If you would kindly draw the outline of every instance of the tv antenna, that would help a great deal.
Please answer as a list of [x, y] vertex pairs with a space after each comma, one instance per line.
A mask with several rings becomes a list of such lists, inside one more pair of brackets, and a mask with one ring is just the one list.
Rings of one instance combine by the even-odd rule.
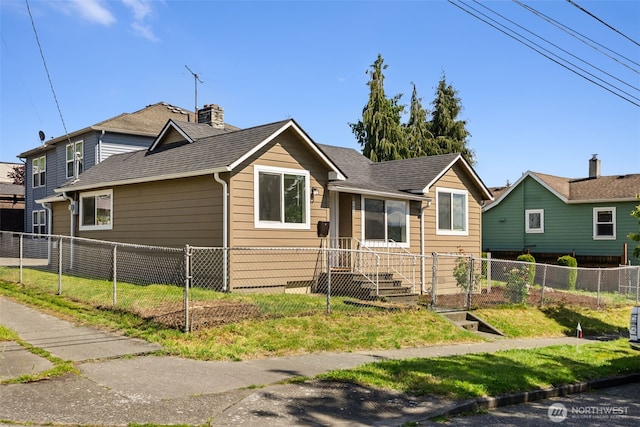
[[204, 83], [199, 77], [197, 73], [193, 72], [187, 65], [185, 65], [186, 69], [193, 75], [194, 79], [194, 111], [196, 119], [195, 121], [197, 122], [198, 109], [197, 104], [197, 86], [198, 82], [203, 83]]

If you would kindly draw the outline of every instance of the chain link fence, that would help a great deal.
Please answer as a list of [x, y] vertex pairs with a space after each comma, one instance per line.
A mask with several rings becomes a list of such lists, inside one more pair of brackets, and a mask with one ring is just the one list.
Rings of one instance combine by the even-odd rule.
[[589, 307], [602, 307], [612, 302], [637, 303], [640, 297], [640, 266], [605, 269], [586, 269], [481, 258], [460, 254], [434, 254], [420, 257], [397, 247], [369, 248], [355, 242], [334, 242], [315, 248], [225, 248], [195, 247], [172, 248], [109, 242], [63, 236], [41, 236], [24, 233], [0, 232], [0, 279], [20, 283], [97, 307], [122, 310], [169, 327], [188, 331], [245, 320], [336, 313], [366, 313], [426, 306], [437, 310], [466, 309], [525, 303], [539, 306], [556, 303], [573, 303]]

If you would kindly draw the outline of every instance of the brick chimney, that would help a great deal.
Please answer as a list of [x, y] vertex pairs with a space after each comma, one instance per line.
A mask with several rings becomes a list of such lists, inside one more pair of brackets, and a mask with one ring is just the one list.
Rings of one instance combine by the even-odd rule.
[[589, 161], [589, 178], [596, 178], [600, 177], [600, 161], [597, 157], [597, 154], [593, 154], [591, 159]]
[[206, 104], [203, 108], [198, 110], [198, 123], [205, 123], [210, 125], [215, 128], [220, 129], [224, 129], [224, 110], [219, 106], [215, 104]]

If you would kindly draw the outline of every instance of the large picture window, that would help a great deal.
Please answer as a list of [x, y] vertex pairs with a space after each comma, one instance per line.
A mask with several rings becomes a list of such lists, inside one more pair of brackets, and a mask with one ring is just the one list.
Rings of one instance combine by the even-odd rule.
[[593, 239], [598, 240], [616, 239], [616, 207], [608, 207], [604, 208], [593, 208]]
[[375, 199], [371, 198], [365, 198], [363, 203], [364, 209], [364, 240], [369, 244], [377, 242], [384, 243], [392, 241], [402, 244], [408, 244], [408, 220], [407, 216], [408, 208], [407, 203], [403, 201]]
[[113, 203], [112, 190], [105, 190], [103, 191], [98, 191], [85, 193], [81, 193], [80, 198], [80, 230], [89, 230], [112, 229], [113, 225]]
[[305, 171], [290, 169], [256, 166], [254, 179], [255, 197], [255, 226], [259, 228], [281, 228], [308, 229], [310, 225], [310, 212], [309, 173]]
[[33, 177], [32, 184], [33, 188], [44, 186], [46, 185], [46, 157], [42, 156], [32, 160], [32, 171]]
[[77, 142], [66, 145], [66, 177], [69, 178], [76, 176], [76, 174], [82, 173], [83, 169], [83, 144], [82, 140]]
[[436, 234], [468, 235], [468, 192], [463, 190], [449, 189], [441, 189], [436, 189], [437, 197], [437, 217]]
[[525, 233], [544, 233], [544, 209], [532, 209], [525, 211]]

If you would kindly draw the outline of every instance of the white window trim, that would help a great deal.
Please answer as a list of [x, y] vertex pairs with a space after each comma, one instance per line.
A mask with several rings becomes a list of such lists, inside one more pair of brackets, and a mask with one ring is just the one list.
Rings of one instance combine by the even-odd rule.
[[[278, 167], [255, 165], [254, 168], [254, 227], [261, 229], [279, 229], [302, 230], [310, 230], [311, 209], [310, 196], [311, 186], [309, 170], [284, 168]], [[304, 198], [305, 206], [305, 218], [303, 223], [288, 223], [277, 221], [261, 221], [259, 214], [259, 176], [261, 172], [296, 175], [305, 176], [305, 194]]]
[[[45, 186], [47, 178], [46, 177], [46, 156], [39, 156], [39, 157], [32, 159], [32, 188], [39, 188]], [[44, 170], [40, 172], [40, 160], [44, 158]], [[41, 175], [44, 172], [45, 179], [45, 184], [42, 184]], [[36, 174], [38, 177], [38, 185], [35, 185], [35, 178]], [[37, 172], [35, 171], [37, 166]]]
[[[361, 200], [360, 204], [361, 208], [361, 240], [363, 244], [368, 247], [390, 247], [388, 239], [382, 240], [365, 240], [365, 198], [387, 201], [397, 201], [401, 202], [403, 200], [391, 199], [386, 199], [361, 195]], [[403, 248], [410, 248], [410, 205], [408, 201], [405, 201], [405, 212], [406, 234], [407, 242], [395, 242], [396, 245]], [[385, 217], [385, 233], [386, 235], [387, 223], [387, 219], [386, 202], [384, 215]]]
[[[616, 240], [617, 229], [616, 222], [616, 207], [594, 207], [593, 210], [593, 240]], [[612, 215], [613, 232], [613, 236], [601, 236], [597, 235], [597, 224], [598, 226], [597, 218], [597, 214], [601, 211], [611, 211]]]
[[[32, 234], [39, 236], [46, 234], [46, 211], [44, 210], [33, 210], [32, 213]], [[40, 231], [40, 227], [41, 227], [44, 226], [45, 228], [45, 233], [41, 233]], [[33, 221], [35, 216], [37, 219], [37, 221]], [[43, 219], [43, 223], [40, 222], [40, 219]], [[38, 230], [36, 231], [35, 227], [38, 227]]]
[[[75, 176], [75, 172], [77, 167], [78, 167], [76, 163], [78, 159], [75, 159], [75, 151], [78, 144], [82, 144], [82, 149], [80, 155], [80, 162], [82, 162], [84, 157], [84, 145], [83, 140], [79, 140], [65, 146], [65, 160], [66, 158], [65, 167], [65, 174], [66, 178], [71, 178]], [[70, 160], [66, 159], [67, 154], [67, 150], [69, 146], [73, 146], [74, 150], [74, 159]], [[68, 175], [68, 164], [73, 162], [73, 171], [74, 171], [72, 175]]]
[[[103, 190], [80, 193], [79, 198], [79, 207], [80, 205], [78, 222], [79, 224], [79, 230], [83, 231], [98, 230], [109, 230], [113, 229], [114, 220], [113, 197], [113, 189]], [[83, 198], [90, 197], [102, 196], [105, 195], [110, 195], [110, 211], [111, 215], [110, 219], [110, 223], [106, 225], [83, 225], [82, 222], [84, 207], [82, 202]]]
[[[533, 233], [544, 233], [544, 209], [529, 209], [525, 211], [525, 232], [530, 234]], [[540, 228], [529, 228], [529, 216], [532, 214], [540, 214]]]
[[[436, 187], [435, 191], [436, 197], [435, 196], [436, 202], [435, 212], [436, 220], [436, 235], [444, 235], [469, 236], [469, 194], [467, 190], [463, 190], [443, 187]], [[438, 193], [441, 192], [456, 194], [461, 194], [465, 196], [465, 231], [449, 230], [441, 230], [439, 227], [439, 202]]]

